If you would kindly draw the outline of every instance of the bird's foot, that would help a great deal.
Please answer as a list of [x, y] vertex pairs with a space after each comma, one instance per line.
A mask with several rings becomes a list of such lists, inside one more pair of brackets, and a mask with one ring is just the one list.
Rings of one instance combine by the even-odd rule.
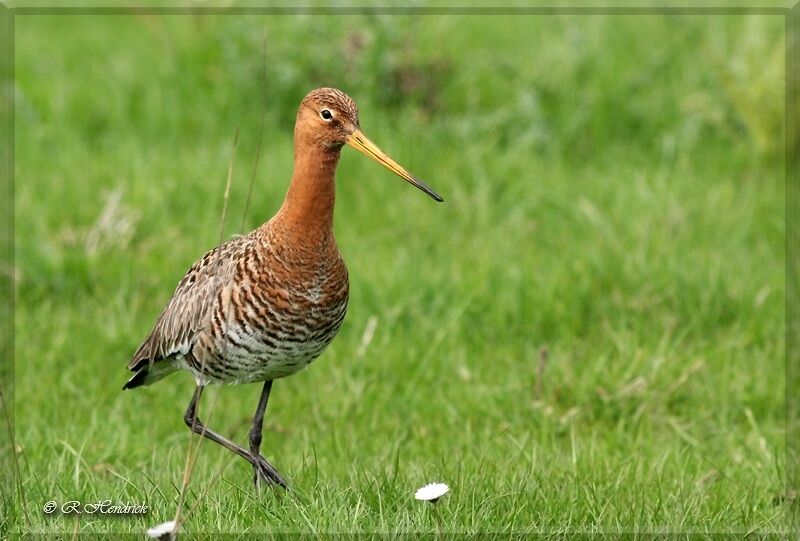
[[271, 464], [263, 457], [259, 455], [255, 455], [253, 465], [254, 473], [253, 477], [256, 490], [259, 491], [264, 484], [281, 486], [284, 489], [288, 489], [288, 484]]

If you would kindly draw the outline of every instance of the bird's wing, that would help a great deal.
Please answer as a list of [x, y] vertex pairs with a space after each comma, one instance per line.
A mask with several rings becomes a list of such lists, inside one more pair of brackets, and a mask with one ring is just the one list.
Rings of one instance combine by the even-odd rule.
[[197, 336], [205, 326], [220, 289], [230, 282], [233, 276], [238, 255], [242, 253], [250, 237], [246, 236], [233, 239], [208, 252], [190, 268], [181, 280], [169, 302], [162, 312], [150, 334], [138, 348], [128, 366], [130, 370], [135, 371], [148, 364], [180, 354], [185, 354], [190, 351]]

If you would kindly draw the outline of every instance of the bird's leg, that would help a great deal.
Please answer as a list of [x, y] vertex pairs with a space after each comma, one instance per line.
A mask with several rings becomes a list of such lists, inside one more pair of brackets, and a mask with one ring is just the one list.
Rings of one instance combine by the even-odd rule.
[[262, 467], [266, 478], [286, 488], [286, 484], [277, 472], [260, 456], [255, 456], [240, 446], [204, 426], [196, 414], [197, 406], [203, 391], [203, 386], [199, 384], [196, 388], [191, 401], [184, 415], [184, 420], [188, 427], [195, 433], [207, 438], [237, 454], [252, 464], [254, 468], [258, 467], [262, 463], [266, 464]]
[[263, 420], [271, 390], [272, 384], [272, 380], [267, 380], [264, 384], [259, 402], [254, 417], [252, 427], [249, 434], [250, 450], [254, 460], [254, 472], [253, 477], [256, 490], [260, 488], [261, 481], [264, 480], [275, 483], [287, 489], [286, 482], [275, 469], [260, 454], [260, 446], [262, 439]]
[[203, 386], [198, 385], [195, 390], [193, 397], [184, 415], [184, 420], [187, 425], [192, 431], [213, 441], [234, 452], [252, 463], [253, 461], [252, 456], [248, 451], [231, 441], [204, 426], [196, 414], [197, 405], [202, 394]]

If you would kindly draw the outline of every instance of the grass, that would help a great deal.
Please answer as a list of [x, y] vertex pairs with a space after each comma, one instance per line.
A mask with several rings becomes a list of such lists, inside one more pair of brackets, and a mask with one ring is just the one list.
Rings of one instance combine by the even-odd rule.
[[[140, 533], [174, 514], [190, 435], [180, 419], [193, 391], [191, 377], [181, 373], [145, 390], [121, 393], [129, 357], [147, 333], [183, 271], [218, 239], [220, 210], [234, 130], [240, 129], [226, 235], [238, 234], [262, 119], [266, 115], [258, 176], [245, 230], [256, 226], [278, 209], [291, 171], [291, 126], [298, 101], [313, 86], [338, 85], [360, 102], [363, 131], [446, 197], [439, 206], [356, 153], [345, 150], [338, 174], [336, 234], [351, 276], [351, 304], [341, 335], [311, 369], [275, 384], [265, 423], [265, 453], [292, 482], [293, 493], [254, 495], [246, 463], [204, 443], [188, 495], [187, 532], [373, 532], [434, 533], [437, 527], [430, 507], [413, 501], [414, 489], [436, 479], [453, 487], [439, 506], [445, 532], [786, 532], [784, 396], [784, 201], [782, 117], [784, 29], [782, 17], [736, 16], [457, 17], [319, 16], [26, 16], [16, 18], [16, 211], [15, 428], [24, 497], [4, 493], [3, 531]], [[210, 427], [244, 442], [260, 386], [212, 389], [200, 408]], [[40, 509], [47, 500], [105, 501], [146, 503], [152, 511], [144, 517], [44, 515]], [[260, 76], [266, 38], [266, 80]]]

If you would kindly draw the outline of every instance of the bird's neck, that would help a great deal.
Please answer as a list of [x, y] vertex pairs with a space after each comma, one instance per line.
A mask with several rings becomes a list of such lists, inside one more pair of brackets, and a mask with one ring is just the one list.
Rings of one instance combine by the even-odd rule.
[[340, 156], [340, 149], [326, 150], [318, 148], [300, 148], [296, 147], [293, 176], [283, 204], [277, 216], [287, 232], [294, 232], [309, 240], [322, 239], [332, 236], [333, 216], [335, 200], [335, 172]]

